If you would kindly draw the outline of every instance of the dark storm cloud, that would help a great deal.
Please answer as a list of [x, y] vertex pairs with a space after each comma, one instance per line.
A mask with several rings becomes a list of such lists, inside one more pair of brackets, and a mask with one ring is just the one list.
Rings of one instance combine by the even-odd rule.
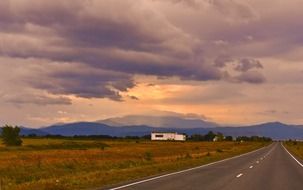
[[[78, 63], [89, 70], [76, 70], [72, 67], [67, 70], [63, 68], [51, 70], [44, 75], [45, 80], [38, 80], [34, 77], [25, 81], [32, 87], [46, 91], [49, 93], [59, 95], [73, 95], [86, 98], [109, 98], [113, 100], [122, 100], [121, 92], [126, 92], [135, 86], [133, 75], [153, 75], [159, 78], [176, 77], [185, 80], [205, 81], [210, 80], [229, 80], [227, 76], [232, 75], [224, 69], [226, 63], [232, 61], [231, 57], [218, 57], [215, 61], [215, 65], [209, 62], [207, 51], [216, 52], [218, 49], [208, 49], [207, 43], [172, 23], [162, 14], [158, 13], [151, 5], [153, 1], [114, 0], [110, 1], [100, 0], [74, 0], [72, 4], [67, 0], [42, 1], [38, 0], [21, 1], [17, 0], [2, 0], [0, 4], [0, 55], [9, 57], [26, 59], [30, 58], [43, 59], [58, 63], [56, 67], [67, 62], [76, 67]], [[221, 1], [212, 0], [208, 2], [222, 14], [227, 14], [233, 19], [237, 19], [239, 15], [246, 20], [250, 20], [256, 17], [255, 12], [246, 4], [227, 0]], [[244, 73], [240, 76], [229, 76], [239, 81], [251, 83], [260, 83], [265, 81], [263, 74], [253, 74], [246, 72], [253, 68], [262, 68], [252, 60], [243, 59], [235, 69]], [[207, 1], [188, 1], [174, 0], [172, 4], [196, 6], [201, 5]], [[231, 36], [231, 32], [225, 36]]]
[[[26, 33], [26, 24], [30, 23], [36, 25], [49, 28], [53, 30], [53, 35], [60, 37], [65, 40], [59, 45], [64, 45], [70, 48], [95, 48], [114, 47], [126, 50], [133, 49], [143, 52], [146, 50], [151, 51], [161, 51], [162, 43], [169, 42], [170, 38], [166, 37], [182, 37], [182, 34], [177, 32], [170, 24], [159, 19], [154, 19], [155, 15], [151, 11], [146, 13], [143, 11], [136, 10], [133, 6], [137, 4], [132, 1], [114, 1], [110, 2], [106, 1], [74, 1], [72, 5], [67, 1], [49, 1], [42, 3], [36, 0], [31, 0], [33, 4], [31, 7], [28, 3], [20, 3], [18, 7], [12, 5], [10, 11], [6, 11], [6, 16], [10, 22], [5, 24], [12, 25], [18, 25], [23, 28]], [[124, 11], [124, 7], [129, 7], [128, 11]], [[154, 27], [158, 27], [155, 33]], [[113, 12], [106, 10], [113, 9]], [[9, 2], [19, 2], [15, 0]], [[162, 48], [167, 50], [170, 48]]]
[[[132, 10], [133, 1], [126, 1], [129, 3], [122, 3], [131, 8], [127, 14], [117, 13], [118, 17], [105, 14], [101, 12], [97, 14], [91, 12], [96, 11], [85, 3], [83, 9], [79, 10], [78, 1], [74, 2], [72, 8], [66, 6], [66, 1], [60, 4], [50, 3], [50, 6], [23, 6], [17, 16], [9, 15], [19, 25], [24, 25], [25, 30], [28, 23], [52, 29], [55, 37], [62, 40], [51, 40], [47, 38], [38, 39], [50, 46], [49, 48], [36, 46], [29, 39], [24, 39], [22, 50], [17, 47], [7, 47], [1, 52], [6, 55], [20, 57], [37, 57], [61, 61], [79, 62], [79, 61], [94, 67], [134, 74], [141, 74], [161, 76], [178, 76], [183, 79], [194, 80], [207, 80], [220, 79], [220, 71], [204, 64], [203, 61], [196, 63], [191, 57], [201, 56], [194, 53], [195, 46], [191, 41], [192, 39], [170, 25], [170, 24], [159, 19], [154, 19], [152, 12], [148, 14], [138, 11]], [[104, 5], [104, 0], [103, 3], [94, 3], [98, 6]], [[177, 59], [179, 55], [183, 55], [183, 59]], [[15, 39], [18, 44], [18, 34]], [[154, 31], [154, 27], [157, 27], [157, 32]], [[93, 9], [90, 12], [85, 9]], [[130, 14], [131, 19], [126, 17]], [[178, 47], [181, 43], [183, 47]]]
[[78, 97], [89, 98], [108, 98], [112, 100], [118, 101], [122, 101], [122, 97], [119, 92], [126, 92], [129, 88], [133, 88], [135, 84], [131, 76], [123, 73], [108, 71], [97, 69], [92, 69], [88, 68], [83, 65], [79, 64], [67, 64], [63, 67], [57, 64], [57, 66], [48, 71], [42, 71], [36, 76], [26, 76], [26, 83], [35, 88], [47, 91], [49, 93], [59, 95], [74, 95]]

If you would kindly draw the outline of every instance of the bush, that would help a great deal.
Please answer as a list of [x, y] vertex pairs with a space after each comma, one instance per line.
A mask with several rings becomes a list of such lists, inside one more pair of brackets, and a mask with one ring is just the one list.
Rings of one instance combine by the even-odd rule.
[[20, 131], [20, 128], [18, 127], [14, 127], [6, 125], [7, 126], [2, 127], [2, 134], [1, 134], [3, 142], [6, 146], [20, 146], [22, 145], [22, 141], [19, 135]]
[[222, 149], [218, 149], [216, 150], [218, 153], [222, 153], [224, 151]]
[[152, 161], [153, 157], [152, 153], [150, 152], [145, 152], [143, 157], [145, 157], [143, 158], [147, 161]]
[[192, 157], [190, 153], [186, 153], [185, 158], [187, 159], [191, 159]]
[[231, 136], [226, 136], [225, 139], [225, 141], [233, 141], [233, 137]]

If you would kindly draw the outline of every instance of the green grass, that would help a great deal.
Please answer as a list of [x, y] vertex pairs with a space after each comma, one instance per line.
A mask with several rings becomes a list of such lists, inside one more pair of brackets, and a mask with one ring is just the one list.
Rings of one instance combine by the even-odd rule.
[[39, 138], [33, 139], [25, 138], [23, 147], [8, 147], [0, 146], [0, 177], [3, 183], [2, 189], [17, 190], [55, 190], [84, 189], [98, 187], [104, 187], [123, 182], [148, 176], [170, 172], [212, 162], [247, 152], [261, 147], [265, 145], [264, 143], [254, 142], [236, 143], [238, 142], [153, 142], [146, 140], [84, 140], [62, 139], [53, 139]]

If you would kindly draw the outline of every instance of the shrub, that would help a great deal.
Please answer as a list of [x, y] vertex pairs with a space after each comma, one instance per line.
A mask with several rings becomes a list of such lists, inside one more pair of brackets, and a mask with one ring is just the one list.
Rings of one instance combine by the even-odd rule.
[[148, 161], [152, 161], [153, 156], [151, 152], [145, 152], [144, 155], [144, 159]]
[[186, 159], [191, 159], [192, 157], [190, 153], [186, 153], [185, 158]]
[[216, 150], [218, 153], [222, 153], [224, 151], [222, 149], [218, 149]]

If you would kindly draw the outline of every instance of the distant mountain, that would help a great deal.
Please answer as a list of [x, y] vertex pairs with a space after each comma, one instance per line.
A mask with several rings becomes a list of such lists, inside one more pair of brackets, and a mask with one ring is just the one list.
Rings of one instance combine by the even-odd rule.
[[[43, 136], [48, 135], [48, 133], [42, 130], [38, 129], [28, 128], [24, 127], [20, 127], [20, 135], [28, 136], [29, 135], [34, 134], [38, 136]], [[2, 128], [0, 128], [0, 133], [2, 132]]]
[[210, 131], [216, 132], [220, 132], [227, 136], [228, 135], [236, 137], [239, 136], [263, 136], [270, 137], [277, 140], [294, 139], [299, 139], [303, 140], [303, 126], [297, 125], [287, 125], [282, 123], [276, 122], [266, 123], [258, 125], [247, 126], [239, 127], [226, 127], [204, 128], [166, 128], [154, 127], [143, 125], [115, 127], [100, 123], [92, 122], [77, 122], [79, 123], [74, 123], [55, 125], [44, 128], [36, 129], [21, 128], [21, 135], [36, 134], [42, 136], [47, 134], [56, 135], [70, 136], [79, 135], [105, 135], [121, 137], [128, 136], [140, 136], [149, 135], [152, 131], [167, 132], [173, 132], [184, 133], [188, 135], [197, 134], [205, 134]]
[[149, 133], [154, 130], [154, 128], [146, 126], [133, 126], [127, 127], [129, 126], [121, 127], [112, 127], [104, 124], [91, 122], [77, 122], [79, 123], [74, 123], [59, 125], [55, 125], [48, 127], [39, 129], [49, 134], [56, 135], [70, 136], [79, 135], [101, 135], [120, 136], [142, 136]]
[[182, 129], [203, 128], [210, 128], [217, 127], [218, 125], [212, 122], [208, 122], [201, 119], [188, 118], [176, 116], [155, 116], [135, 115], [130, 115], [128, 116], [112, 118], [104, 120], [96, 121], [99, 123], [105, 124], [111, 126], [119, 127], [124, 126], [133, 126], [144, 125], [156, 127], [161, 128], [171, 128]]
[[247, 126], [243, 127], [226, 127], [216, 128], [214, 131], [222, 132], [224, 135], [239, 136], [263, 136], [270, 137], [274, 139], [302, 139], [303, 141], [303, 126], [299, 125], [289, 125], [278, 122], [269, 122], [271, 123], [266, 123], [258, 125]]

